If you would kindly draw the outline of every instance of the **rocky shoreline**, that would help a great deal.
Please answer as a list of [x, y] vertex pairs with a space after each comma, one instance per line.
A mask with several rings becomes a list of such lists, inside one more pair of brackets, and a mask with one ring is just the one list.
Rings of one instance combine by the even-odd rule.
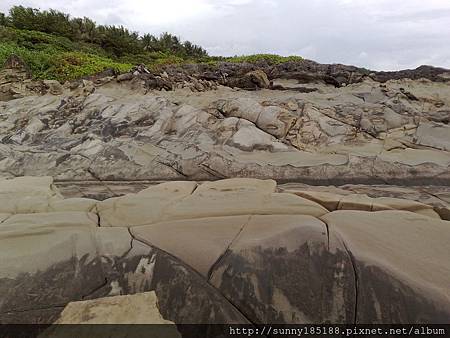
[[[256, 90], [248, 91], [211, 82], [191, 82], [190, 87], [155, 90], [142, 77], [156, 77], [139, 67], [131, 73], [60, 85], [55, 81], [45, 81], [40, 84], [48, 89], [45, 95], [22, 92], [22, 98], [0, 102], [0, 174], [5, 177], [32, 175], [51, 175], [57, 180], [211, 180], [235, 177], [250, 177], [326, 185], [362, 184], [425, 185], [448, 185], [450, 181], [450, 131], [449, 120], [450, 92], [445, 73], [436, 76], [437, 68], [424, 73], [434, 80], [402, 78], [378, 83], [355, 68], [318, 66], [317, 75], [306, 84], [299, 84], [288, 65], [286, 73], [272, 71], [268, 77], [263, 70], [252, 70], [254, 65], [231, 65], [245, 74], [236, 79], [253, 83]], [[332, 85], [323, 80], [322, 69], [335, 69], [334, 78], [346, 73], [348, 84]], [[175, 76], [165, 71], [157, 80], [178, 83]], [[413, 78], [424, 72], [422, 68], [410, 73], [393, 73], [394, 79], [411, 73]], [[308, 92], [295, 91], [300, 87], [313, 90]], [[25, 79], [8, 85], [24, 84]], [[269, 89], [281, 85], [285, 90]], [[199, 92], [196, 83], [203, 85]]]
[[108, 323], [112, 320], [125, 323], [224, 324], [257, 324], [342, 323], [347, 324], [450, 323], [450, 291], [448, 287], [450, 244], [450, 71], [426, 66], [410, 71], [378, 72], [342, 65], [321, 65], [308, 60], [278, 64], [234, 64], [169, 66], [156, 73], [138, 65], [125, 75], [110, 71], [69, 83], [32, 80], [24, 62], [12, 57], [0, 73], [0, 323]]

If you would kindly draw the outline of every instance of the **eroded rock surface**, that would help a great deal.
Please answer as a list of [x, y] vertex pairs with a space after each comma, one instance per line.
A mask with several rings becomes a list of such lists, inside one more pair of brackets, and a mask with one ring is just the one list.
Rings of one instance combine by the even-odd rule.
[[[59, 85], [53, 81], [42, 83], [46, 90], [34, 91], [14, 100], [0, 101], [0, 176], [7, 177], [30, 175], [49, 175], [61, 181], [112, 180], [211, 180], [236, 177], [251, 177], [319, 184], [350, 184], [448, 185], [450, 158], [450, 87], [443, 69], [427, 68], [401, 73], [371, 73], [360, 69], [342, 66], [330, 67], [305, 61], [276, 66], [225, 64], [215, 70], [200, 65], [181, 68], [172, 67], [160, 74], [152, 74], [138, 67], [130, 73], [100, 77]], [[253, 83], [260, 90], [247, 91], [234, 87], [232, 78]], [[169, 92], [148, 84], [151, 77], [157, 82], [173, 82]], [[196, 92], [176, 84], [185, 82], [204, 89]], [[205, 81], [215, 81], [215, 86], [208, 86]]]
[[[450, 323], [450, 260], [450, 99], [449, 70], [427, 67], [401, 72], [377, 72], [341, 65], [321, 65], [307, 60], [276, 65], [260, 64], [236, 64], [171, 66], [153, 74], [141, 65], [122, 75], [110, 71], [70, 83], [31, 80], [28, 70], [19, 59], [11, 58], [0, 74], [0, 323], [105, 322], [116, 318], [104, 316], [106, 308], [125, 321], [184, 324], [243, 323]], [[122, 307], [129, 317], [119, 315]]]
[[273, 180], [233, 179], [211, 182], [170, 182], [152, 186], [139, 192], [100, 201], [82, 198], [63, 198], [50, 177], [23, 177], [0, 181], [0, 199], [5, 202], [8, 196], [15, 196], [3, 207], [0, 222], [0, 323], [100, 323], [115, 322], [115, 315], [122, 322], [191, 324], [202, 323], [382, 323], [447, 323], [450, 316], [450, 295], [448, 286], [450, 245], [450, 222], [442, 220], [429, 204], [392, 197], [368, 197], [357, 204], [350, 198], [357, 187], [318, 187], [290, 184], [277, 186]]

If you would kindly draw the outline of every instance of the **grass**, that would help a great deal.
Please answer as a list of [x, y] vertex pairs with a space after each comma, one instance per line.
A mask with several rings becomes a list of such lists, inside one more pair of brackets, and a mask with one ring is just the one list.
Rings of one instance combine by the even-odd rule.
[[216, 67], [220, 62], [247, 63], [259, 63], [263, 62], [274, 65], [290, 61], [299, 61], [303, 58], [296, 56], [285, 57], [271, 54], [261, 54], [245, 56], [225, 57], [203, 57], [199, 59], [185, 58], [161, 52], [150, 52], [134, 55], [126, 55], [119, 58], [112, 57], [104, 50], [97, 45], [71, 41], [70, 39], [40, 32], [20, 30], [8, 27], [0, 27], [0, 68], [10, 55], [14, 54], [22, 58], [30, 69], [34, 79], [55, 79], [62, 82], [96, 74], [107, 69], [113, 69], [119, 72], [128, 72], [135, 64], [144, 64], [150, 69], [156, 71], [166, 65], [178, 65], [192, 63], [204, 63]]

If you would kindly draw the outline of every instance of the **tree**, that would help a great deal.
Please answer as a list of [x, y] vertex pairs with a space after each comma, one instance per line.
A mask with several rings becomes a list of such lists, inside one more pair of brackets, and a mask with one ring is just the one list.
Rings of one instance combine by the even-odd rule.
[[67, 38], [75, 42], [79, 41], [97, 45], [103, 49], [106, 53], [116, 57], [122, 57], [128, 55], [136, 55], [148, 52], [161, 52], [174, 55], [185, 58], [200, 57], [207, 56], [206, 52], [203, 48], [188, 41], [182, 42], [179, 37], [166, 32], [157, 37], [151, 34], [146, 34], [140, 37], [138, 33], [130, 31], [122, 26], [99, 26], [93, 21], [87, 17], [81, 18], [72, 18], [67, 14], [54, 10], [39, 11], [38, 9], [28, 8], [21, 6], [15, 6], [10, 9], [8, 18], [0, 12], [0, 25], [8, 25], [14, 28], [22, 30], [38, 31]]
[[115, 26], [98, 26], [99, 39], [99, 43], [102, 48], [118, 57], [123, 56], [129, 54], [136, 54], [141, 51], [141, 47], [139, 41], [139, 35], [135, 32], [131, 32], [127, 29], [122, 26], [117, 27]]
[[144, 34], [142, 38], [141, 39], [141, 44], [144, 51], [157, 51], [158, 49], [158, 39], [154, 36], [150, 34]]
[[7, 18], [4, 13], [0, 12], [0, 26], [7, 26], [8, 21]]
[[69, 15], [55, 10], [48, 10], [50, 11], [37, 12], [37, 17], [40, 22], [42, 26], [39, 30], [44, 32], [61, 36], [64, 36], [70, 38], [74, 38], [73, 34], [72, 29], [70, 22]]
[[22, 6], [13, 6], [9, 12], [9, 19], [12, 26], [19, 29], [30, 30], [39, 30], [42, 28], [38, 21], [37, 14], [38, 10], [30, 8], [26, 8]]
[[98, 37], [97, 24], [89, 18], [85, 17], [83, 18], [75, 18], [70, 20], [70, 24], [72, 29], [72, 34], [76, 40], [87, 41], [85, 42], [94, 43]]

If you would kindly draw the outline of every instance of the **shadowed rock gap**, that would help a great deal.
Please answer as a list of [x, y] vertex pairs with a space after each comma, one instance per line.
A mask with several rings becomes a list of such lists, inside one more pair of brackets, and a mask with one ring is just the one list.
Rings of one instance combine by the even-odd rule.
[[237, 240], [244, 229], [246, 225], [248, 225], [252, 217], [252, 215], [250, 215], [247, 220], [242, 226], [239, 231], [232, 239], [229, 243], [226, 248], [209, 270], [207, 276], [207, 280], [209, 283], [215, 270], [221, 263], [226, 256], [230, 251], [230, 249], [235, 241]]
[[132, 233], [130, 232], [131, 236], [133, 236], [133, 239], [157, 251], [163, 252], [166, 255], [177, 261], [186, 267], [199, 278], [205, 281], [209, 285], [227, 302], [238, 312], [245, 318], [249, 321], [247, 322], [254, 324], [254, 323], [239, 310], [239, 308], [223, 295], [222, 294], [219, 289], [216, 288], [212, 285], [200, 274], [194, 269], [193, 269], [177, 257], [168, 252], [157, 247], [152, 244], [146, 243], [145, 241], [135, 238]]
[[354, 282], [355, 288], [355, 301], [354, 316], [354, 320], [353, 324], [358, 324], [358, 302], [359, 288], [358, 284], [359, 282], [357, 268], [356, 262], [354, 257], [352, 253], [347, 247], [344, 240], [342, 238], [341, 241], [350, 259], [352, 265], [354, 277], [355, 278]]

